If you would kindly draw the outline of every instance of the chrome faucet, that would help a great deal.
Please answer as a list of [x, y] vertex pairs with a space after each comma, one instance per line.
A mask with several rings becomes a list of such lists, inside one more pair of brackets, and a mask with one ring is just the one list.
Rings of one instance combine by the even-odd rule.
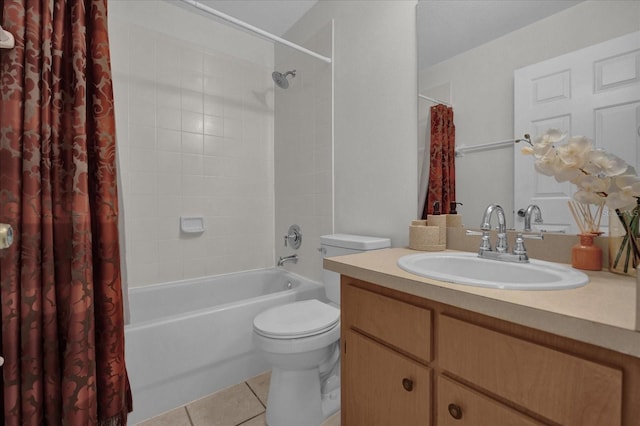
[[[499, 205], [495, 204], [490, 204], [485, 211], [480, 228], [482, 231], [486, 232], [488, 243], [488, 232], [492, 229], [490, 221], [493, 213], [495, 210], [498, 220], [498, 240], [496, 244], [496, 252], [501, 253], [506, 253], [508, 249], [506, 234], [506, 221], [503, 208]], [[491, 247], [489, 243], [488, 250], [491, 251]], [[484, 248], [481, 245], [481, 250]]]
[[[482, 235], [478, 256], [484, 258], [502, 261], [522, 263], [529, 263], [529, 258], [524, 243], [524, 238], [543, 239], [542, 233], [538, 234], [530, 234], [518, 233], [516, 237], [515, 245], [513, 253], [508, 253], [506, 226], [504, 211], [501, 206], [494, 204], [490, 204], [485, 211], [480, 228], [482, 232], [467, 230], [466, 235]], [[491, 217], [495, 210], [498, 220], [497, 236], [498, 238], [495, 251], [491, 248], [490, 238], [489, 234], [492, 228], [490, 223]]]
[[531, 223], [531, 217], [535, 212], [535, 217], [534, 221], [539, 224], [543, 223], [542, 215], [541, 210], [539, 206], [535, 204], [530, 204], [527, 208], [525, 212], [524, 221], [524, 232], [532, 232]]
[[298, 259], [297, 254], [293, 254], [293, 255], [282, 257], [280, 257], [277, 263], [277, 266], [282, 266], [286, 263], [288, 262], [297, 263]]

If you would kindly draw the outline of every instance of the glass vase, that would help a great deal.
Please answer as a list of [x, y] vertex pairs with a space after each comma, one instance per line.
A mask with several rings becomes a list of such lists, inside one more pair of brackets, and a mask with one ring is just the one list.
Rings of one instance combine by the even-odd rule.
[[602, 269], [602, 263], [603, 255], [602, 250], [599, 246], [595, 245], [594, 240], [597, 235], [595, 234], [578, 234], [579, 242], [572, 247], [572, 259], [571, 263], [574, 268], [585, 270], [598, 271]]
[[[615, 212], [610, 212], [608, 217], [609, 225], [609, 271], [615, 273], [625, 275], [636, 276], [637, 272], [636, 268], [638, 259], [634, 254], [632, 243], [640, 245], [640, 240], [638, 237], [638, 217], [635, 209], [622, 213], [622, 218]], [[631, 235], [627, 235], [627, 230], [629, 230]], [[628, 225], [625, 226], [622, 220]], [[635, 241], [630, 241], [632, 237]]]

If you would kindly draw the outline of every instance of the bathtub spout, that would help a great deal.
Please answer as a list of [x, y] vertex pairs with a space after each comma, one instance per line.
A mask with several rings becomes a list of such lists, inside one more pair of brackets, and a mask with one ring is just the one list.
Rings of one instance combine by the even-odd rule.
[[283, 264], [288, 262], [297, 263], [298, 259], [297, 255], [295, 254], [293, 255], [282, 257], [280, 257], [277, 263], [277, 266], [283, 266]]

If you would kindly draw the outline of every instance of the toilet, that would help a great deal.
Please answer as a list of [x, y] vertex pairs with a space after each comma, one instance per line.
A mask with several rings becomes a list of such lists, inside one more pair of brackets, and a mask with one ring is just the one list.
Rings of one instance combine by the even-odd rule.
[[[340, 275], [323, 269], [323, 281], [328, 302], [315, 299], [299, 301], [271, 308], [255, 316], [253, 338], [254, 342], [272, 368], [266, 413], [266, 423], [270, 426], [317, 426], [340, 409], [340, 349], [339, 345], [340, 331]], [[333, 234], [320, 237], [323, 258], [380, 249], [390, 247], [390, 239], [344, 234]]]

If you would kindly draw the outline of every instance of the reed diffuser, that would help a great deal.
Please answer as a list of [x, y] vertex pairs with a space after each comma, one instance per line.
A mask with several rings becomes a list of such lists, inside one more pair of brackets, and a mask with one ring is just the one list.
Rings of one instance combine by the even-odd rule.
[[597, 236], [603, 234], [600, 230], [601, 221], [604, 209], [604, 203], [598, 204], [597, 205], [578, 202], [576, 201], [568, 201], [569, 209], [577, 225], [580, 230], [580, 234], [592, 234]]
[[602, 249], [594, 243], [595, 238], [603, 233], [599, 230], [603, 211], [603, 204], [594, 205], [573, 201], [569, 201], [568, 206], [580, 230], [579, 238], [579, 242], [572, 247], [572, 266], [577, 269], [598, 271], [602, 269], [603, 257]]

